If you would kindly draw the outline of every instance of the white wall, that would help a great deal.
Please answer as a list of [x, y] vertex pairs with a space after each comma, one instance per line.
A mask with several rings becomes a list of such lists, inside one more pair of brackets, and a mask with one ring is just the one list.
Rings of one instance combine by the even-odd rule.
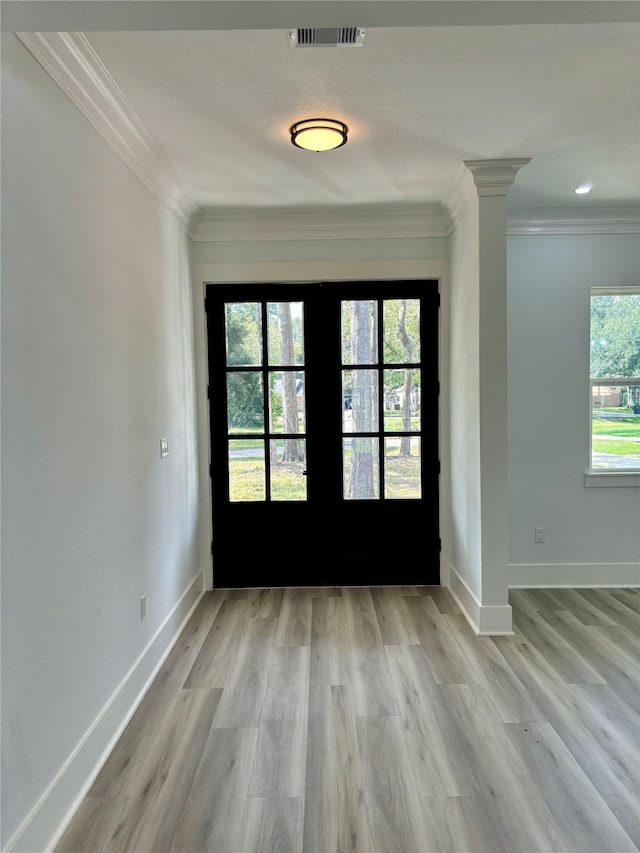
[[[203, 589], [197, 552], [198, 490], [191, 294], [187, 241], [176, 219], [157, 203], [13, 35], [2, 36], [2, 844], [18, 850], [43, 851], [129, 713]], [[170, 456], [160, 460], [159, 438], [169, 438]], [[147, 620], [140, 619], [140, 596], [147, 594]]]
[[[593, 286], [637, 285], [640, 280], [640, 238], [639, 234], [515, 235], [508, 239], [509, 532], [510, 581], [514, 585], [640, 584], [640, 487], [586, 488], [584, 475], [590, 464], [589, 313], [589, 289]], [[534, 527], [546, 527], [546, 544], [534, 543]]]
[[473, 180], [469, 172], [465, 194], [466, 200], [464, 209], [456, 219], [456, 224], [450, 239], [451, 283], [450, 382], [450, 412], [452, 551], [451, 559], [453, 576], [458, 576], [471, 594], [478, 602], [482, 602], [482, 564], [481, 509], [479, 395], [480, 387], [479, 364], [479, 293], [480, 281], [479, 258], [479, 206]]

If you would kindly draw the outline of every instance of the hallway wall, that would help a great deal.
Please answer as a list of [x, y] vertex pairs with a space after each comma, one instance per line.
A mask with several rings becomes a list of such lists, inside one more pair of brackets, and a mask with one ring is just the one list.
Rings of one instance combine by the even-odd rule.
[[[197, 552], [197, 489], [192, 312], [187, 239], [179, 222], [155, 200], [13, 35], [2, 36], [2, 844], [17, 850], [40, 850], [65, 816], [124, 721], [203, 589]], [[169, 438], [169, 457], [160, 459], [160, 438]], [[146, 595], [146, 618], [142, 622], [140, 597]]]
[[[607, 488], [588, 488], [584, 482], [590, 459], [589, 318], [591, 286], [637, 286], [640, 279], [640, 235], [632, 233], [512, 235], [508, 241], [508, 294], [509, 506], [510, 585], [640, 585], [640, 474]], [[534, 542], [534, 527], [545, 527], [546, 543]]]

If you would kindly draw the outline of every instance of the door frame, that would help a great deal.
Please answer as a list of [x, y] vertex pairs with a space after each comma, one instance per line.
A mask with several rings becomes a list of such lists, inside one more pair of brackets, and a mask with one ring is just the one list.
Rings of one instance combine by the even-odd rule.
[[213, 590], [212, 521], [212, 499], [209, 473], [210, 457], [210, 436], [208, 386], [207, 323], [205, 308], [205, 294], [208, 285], [223, 284], [317, 283], [321, 281], [347, 282], [364, 281], [388, 281], [437, 279], [440, 302], [438, 343], [440, 392], [439, 423], [440, 476], [438, 493], [441, 548], [440, 585], [448, 586], [452, 542], [449, 425], [450, 394], [449, 384], [450, 296], [450, 264], [447, 258], [399, 260], [324, 261], [312, 260], [271, 262], [245, 261], [241, 256], [234, 261], [221, 263], [193, 263], [193, 301], [198, 457], [198, 469], [203, 475], [199, 478], [198, 539], [199, 568], [202, 575], [203, 590]]

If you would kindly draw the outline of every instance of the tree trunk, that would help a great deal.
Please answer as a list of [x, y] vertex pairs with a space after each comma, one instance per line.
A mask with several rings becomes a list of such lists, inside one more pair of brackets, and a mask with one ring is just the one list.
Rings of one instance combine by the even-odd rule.
[[[404, 375], [402, 401], [402, 431], [411, 431], [411, 403], [412, 369], [404, 368]], [[400, 300], [398, 316], [398, 330], [399, 336], [404, 348], [404, 362], [412, 362], [412, 343], [406, 331], [405, 321], [406, 313], [406, 300]], [[400, 444], [400, 456], [407, 457], [411, 455], [411, 439], [407, 436], [402, 436]]]
[[[374, 482], [373, 438], [364, 436], [360, 437], [353, 436], [351, 447], [351, 466], [347, 498], [362, 499], [375, 497]], [[352, 365], [369, 364], [371, 358], [371, 320], [370, 307], [368, 302], [354, 300], [351, 305]], [[352, 421], [354, 434], [372, 431], [372, 391], [369, 371], [354, 369], [352, 388]]]
[[[298, 434], [299, 428], [296, 389], [296, 374], [292, 371], [283, 371], [283, 421], [285, 434]], [[279, 302], [278, 307], [278, 321], [280, 344], [281, 363], [289, 367], [295, 363], [294, 355], [293, 332], [290, 304], [286, 302]], [[283, 461], [302, 461], [302, 455], [299, 439], [285, 438], [284, 443], [284, 454]]]

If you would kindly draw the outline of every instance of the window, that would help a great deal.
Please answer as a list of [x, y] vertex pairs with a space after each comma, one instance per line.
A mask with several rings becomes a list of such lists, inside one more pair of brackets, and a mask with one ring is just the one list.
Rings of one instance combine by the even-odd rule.
[[591, 452], [591, 469], [595, 471], [617, 472], [640, 471], [640, 288], [593, 288], [591, 292], [590, 319]]

